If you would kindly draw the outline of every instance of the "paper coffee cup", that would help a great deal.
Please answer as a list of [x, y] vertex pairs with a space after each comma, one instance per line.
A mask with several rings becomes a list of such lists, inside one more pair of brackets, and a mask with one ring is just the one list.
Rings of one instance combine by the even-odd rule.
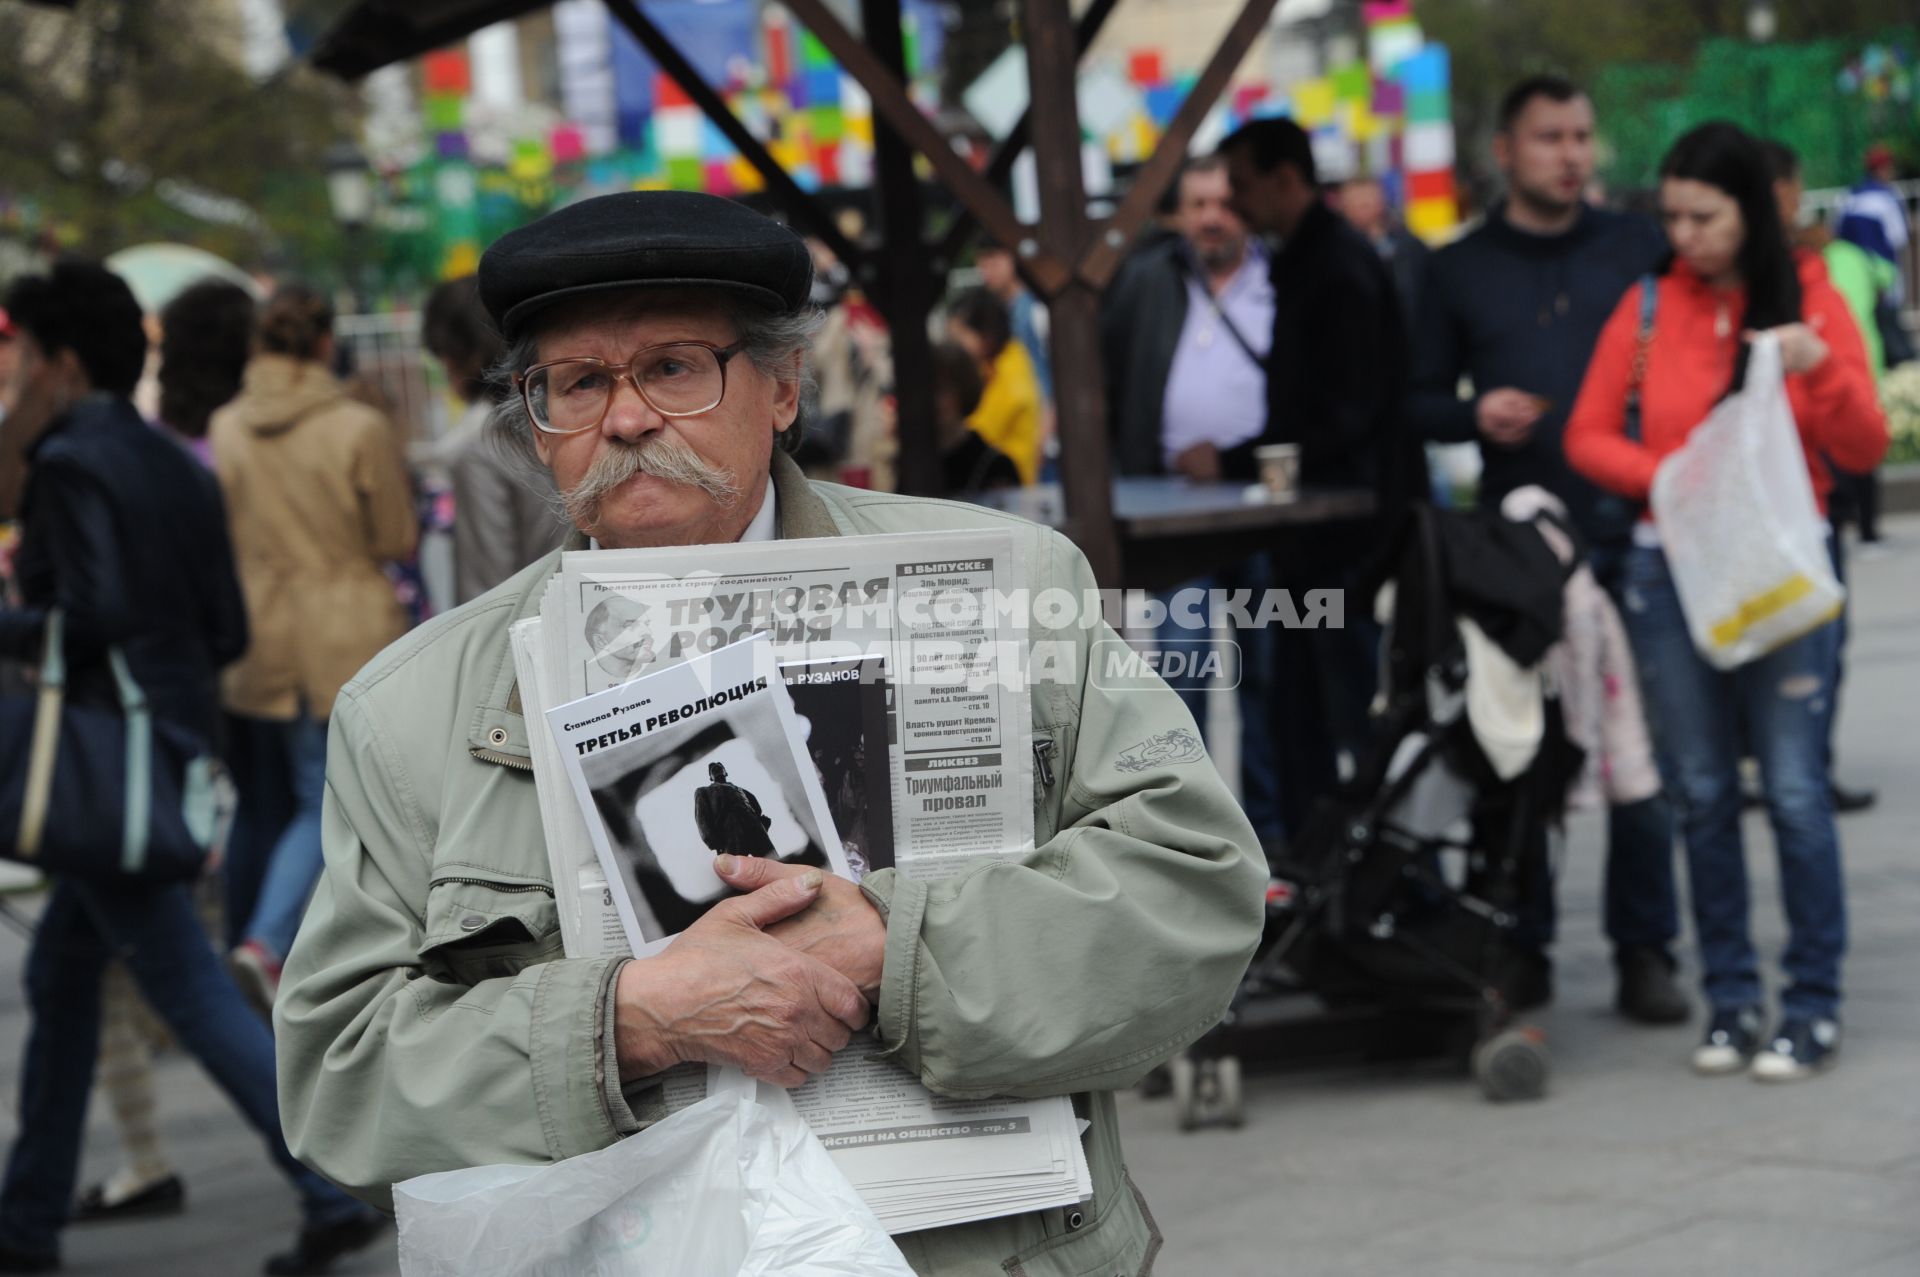
[[1299, 444], [1282, 443], [1262, 446], [1255, 449], [1255, 457], [1258, 465], [1260, 481], [1273, 498], [1289, 499], [1297, 494], [1300, 462]]

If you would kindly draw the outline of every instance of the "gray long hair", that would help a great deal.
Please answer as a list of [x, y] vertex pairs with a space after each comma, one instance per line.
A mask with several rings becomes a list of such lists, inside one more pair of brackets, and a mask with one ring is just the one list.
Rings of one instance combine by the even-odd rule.
[[[781, 313], [727, 293], [702, 293], [676, 289], [630, 294], [615, 303], [616, 307], [643, 300], [647, 310], [663, 309], [686, 300], [719, 304], [738, 335], [745, 356], [763, 373], [785, 383], [798, 379], [801, 409], [792, 426], [775, 437], [779, 447], [790, 454], [798, 450], [806, 428], [805, 410], [818, 389], [810, 355], [811, 343], [824, 322], [824, 313], [811, 305], [792, 313]], [[495, 405], [485, 426], [493, 446], [515, 466], [530, 466], [544, 474], [533, 444], [533, 425], [522, 397], [515, 388], [514, 378], [532, 368], [538, 359], [538, 327], [521, 334], [488, 371], [488, 386]]]

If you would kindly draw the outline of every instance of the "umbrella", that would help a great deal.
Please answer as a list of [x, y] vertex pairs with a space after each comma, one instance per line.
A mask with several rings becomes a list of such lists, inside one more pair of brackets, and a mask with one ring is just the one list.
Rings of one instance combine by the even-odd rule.
[[112, 254], [104, 261], [107, 267], [125, 279], [144, 311], [155, 314], [186, 288], [210, 278], [232, 282], [258, 297], [260, 289], [244, 271], [211, 253], [190, 246], [166, 243], [149, 243], [131, 247]]

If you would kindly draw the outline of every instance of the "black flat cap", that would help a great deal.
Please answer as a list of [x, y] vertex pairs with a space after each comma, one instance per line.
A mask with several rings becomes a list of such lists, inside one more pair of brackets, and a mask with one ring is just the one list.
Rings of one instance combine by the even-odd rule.
[[518, 339], [530, 315], [557, 302], [591, 292], [640, 287], [718, 288], [747, 295], [786, 314], [800, 309], [808, 298], [812, 275], [812, 258], [800, 237], [787, 228], [731, 200], [701, 192], [620, 192], [577, 202], [503, 236], [487, 249], [478, 266], [480, 299], [507, 341]]

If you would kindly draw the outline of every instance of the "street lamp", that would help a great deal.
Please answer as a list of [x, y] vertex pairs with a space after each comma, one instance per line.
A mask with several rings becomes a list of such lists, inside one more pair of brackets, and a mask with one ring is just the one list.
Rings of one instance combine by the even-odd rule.
[[348, 277], [349, 291], [356, 313], [364, 308], [361, 292], [363, 256], [363, 234], [372, 212], [373, 193], [370, 167], [361, 152], [349, 141], [341, 140], [328, 148], [325, 158], [326, 179], [329, 200], [335, 219], [345, 228], [348, 253]]

